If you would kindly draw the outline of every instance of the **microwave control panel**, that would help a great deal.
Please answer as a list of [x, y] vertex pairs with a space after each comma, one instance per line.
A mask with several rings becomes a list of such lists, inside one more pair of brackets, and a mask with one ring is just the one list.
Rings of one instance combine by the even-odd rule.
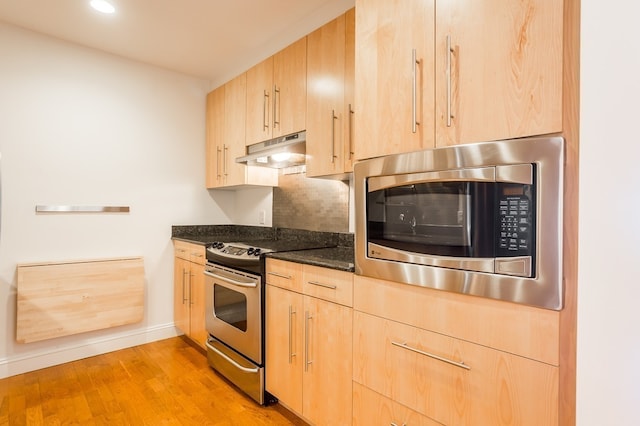
[[498, 228], [497, 251], [498, 257], [526, 256], [532, 256], [534, 248], [535, 208], [533, 203], [532, 190], [532, 185], [520, 184], [498, 184], [498, 211], [497, 224]]

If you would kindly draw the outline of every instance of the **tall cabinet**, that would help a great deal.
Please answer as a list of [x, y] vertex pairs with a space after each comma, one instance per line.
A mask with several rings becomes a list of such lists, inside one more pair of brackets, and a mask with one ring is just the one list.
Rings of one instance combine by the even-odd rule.
[[442, 2], [410, 0], [399, 3], [382, 0], [356, 0], [356, 72], [359, 77], [356, 81], [356, 158], [360, 159], [462, 143], [514, 138], [562, 131], [562, 78], [563, 2], [551, 0], [499, 1], [493, 0]]
[[307, 176], [312, 177], [342, 174], [353, 170], [353, 123], [352, 116], [354, 108], [353, 89], [354, 74], [355, 24], [355, 9], [352, 9], [308, 35], [307, 84]]
[[174, 321], [177, 328], [181, 330], [184, 334], [204, 349], [207, 336], [205, 321], [205, 292], [204, 283], [205, 247], [180, 241], [174, 241]]
[[405, 0], [398, 2], [383, 0], [356, 0], [356, 40], [355, 67], [357, 76], [355, 84], [355, 159], [362, 159], [434, 147], [434, 39], [435, 11], [434, 0]]
[[472, 142], [504, 139], [559, 132], [562, 128], [563, 2], [554, 0], [499, 1], [495, 0], [458, 0], [436, 2], [436, 140], [438, 146]]

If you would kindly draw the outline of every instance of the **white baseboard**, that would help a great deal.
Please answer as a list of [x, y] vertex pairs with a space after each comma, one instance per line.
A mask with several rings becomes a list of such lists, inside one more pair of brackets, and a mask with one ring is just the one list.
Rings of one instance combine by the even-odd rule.
[[24, 355], [0, 359], [0, 379], [60, 364], [143, 344], [174, 337], [180, 335], [173, 323], [169, 323], [131, 332], [83, 341], [77, 344], [64, 347], [55, 347]]

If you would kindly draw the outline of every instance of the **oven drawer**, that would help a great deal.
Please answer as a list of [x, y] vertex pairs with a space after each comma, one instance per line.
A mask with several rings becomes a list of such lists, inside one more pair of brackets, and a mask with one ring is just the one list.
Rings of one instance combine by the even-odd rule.
[[354, 381], [407, 407], [444, 424], [492, 424], [549, 425], [558, 423], [558, 368], [553, 366], [425, 330], [359, 312], [354, 312]]
[[258, 403], [264, 405], [264, 368], [257, 366], [222, 343], [212, 337], [209, 337], [206, 344], [208, 364], [218, 372], [237, 386]]

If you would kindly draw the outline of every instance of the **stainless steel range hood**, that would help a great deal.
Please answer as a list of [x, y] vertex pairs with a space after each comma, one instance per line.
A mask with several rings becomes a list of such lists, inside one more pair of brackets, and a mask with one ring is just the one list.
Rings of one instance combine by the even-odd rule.
[[246, 155], [236, 159], [236, 163], [243, 163], [250, 166], [257, 166], [275, 168], [277, 169], [302, 165], [306, 163], [306, 130], [300, 132], [276, 138], [248, 146]]

